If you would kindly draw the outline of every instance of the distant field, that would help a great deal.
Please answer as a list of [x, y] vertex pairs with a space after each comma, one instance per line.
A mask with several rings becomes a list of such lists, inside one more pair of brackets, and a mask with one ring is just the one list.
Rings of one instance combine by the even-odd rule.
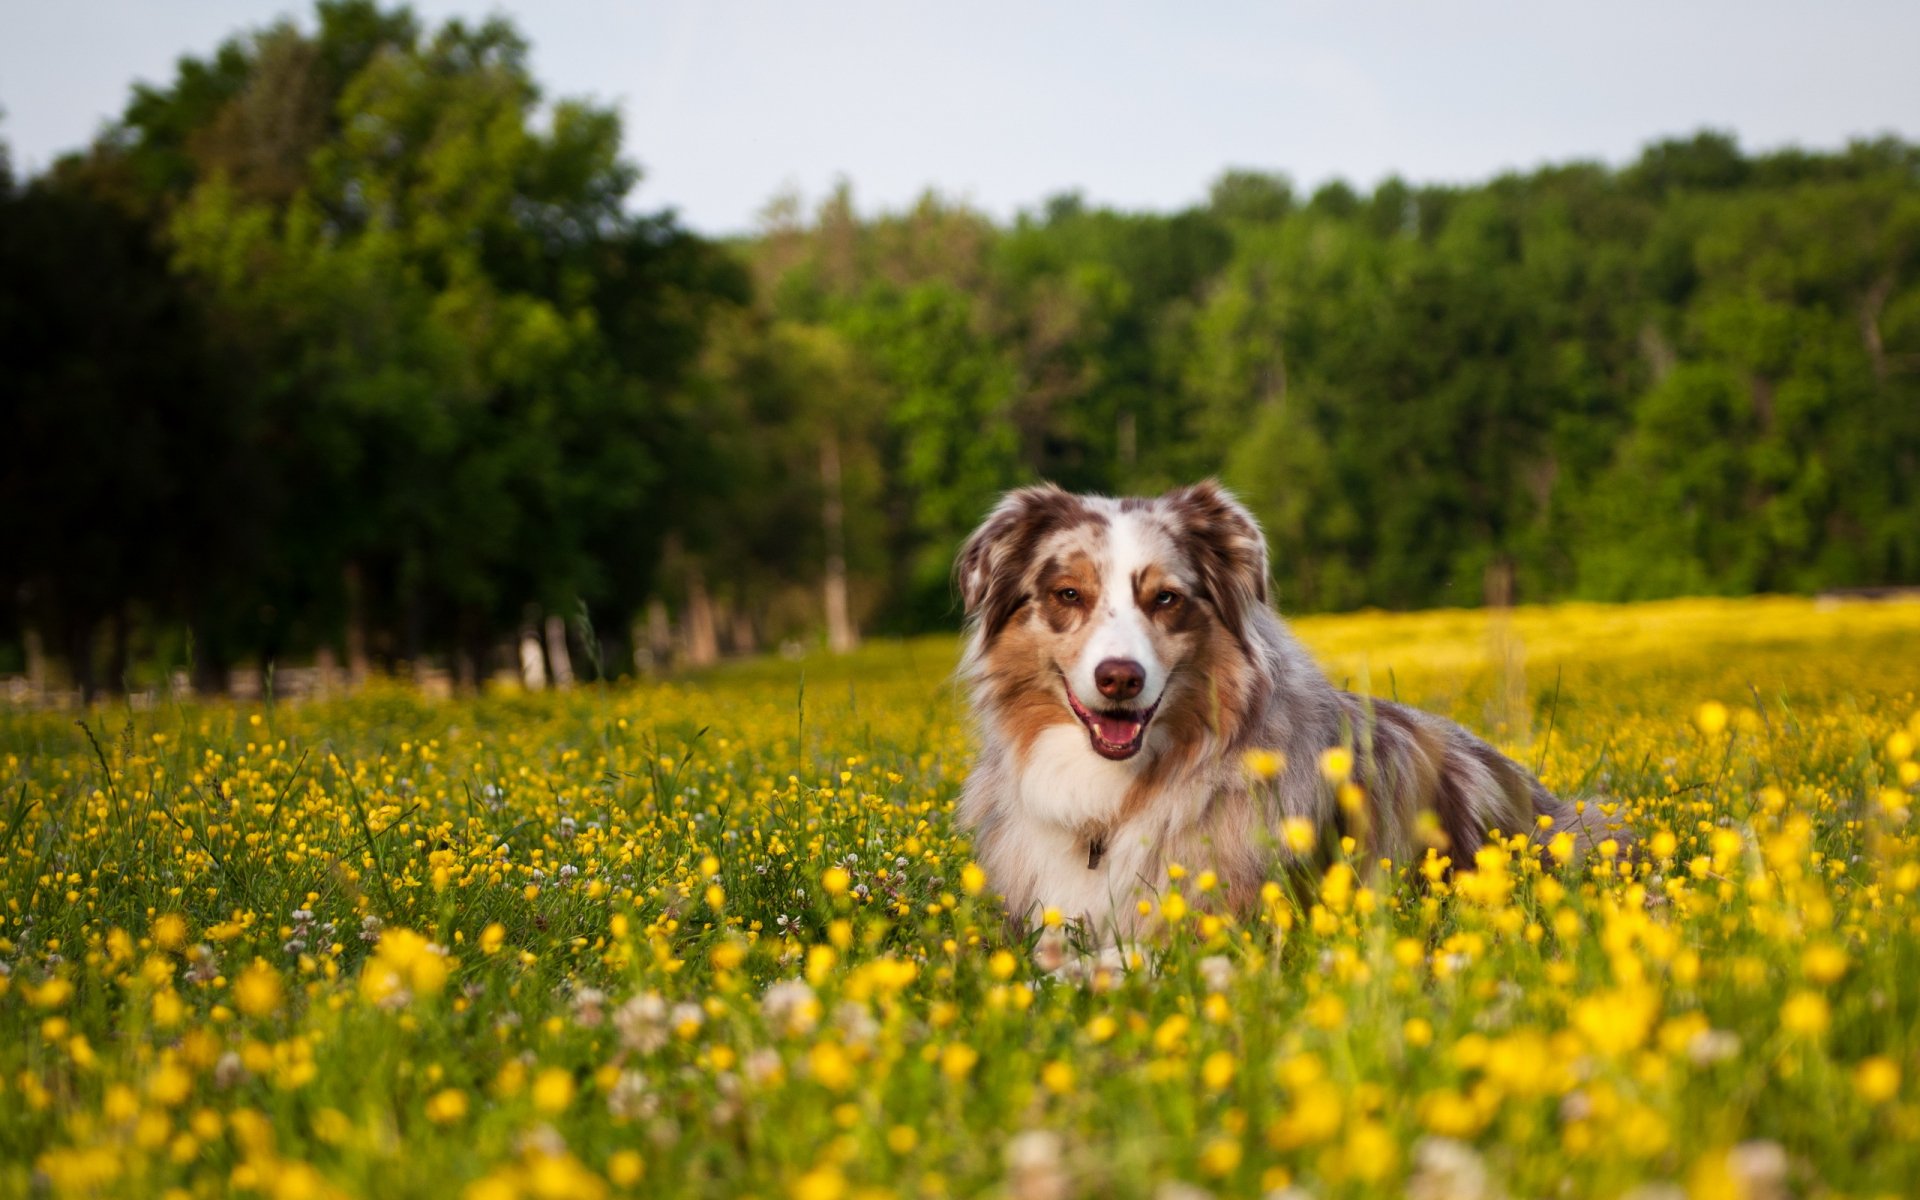
[[1074, 985], [1043, 975], [1007, 936], [949, 815], [969, 752], [950, 639], [870, 647], [845, 660], [757, 661], [662, 684], [434, 702], [395, 687], [293, 706], [211, 704], [86, 714], [0, 710], [0, 1195], [587, 1197], [644, 1194], [787, 1197], [1248, 1195], [1477, 1197], [1614, 1196], [1666, 1184], [1695, 1197], [1911, 1195], [1920, 1176], [1920, 699], [1920, 605], [1753, 600], [1313, 618], [1297, 626], [1338, 682], [1449, 712], [1540, 769], [1549, 786], [1621, 806], [1648, 858], [1546, 877], [1527, 855], [1491, 853], [1456, 886], [1369, 885], [1340, 863], [1307, 910], [1279, 897], [1245, 926], [1210, 914], [1207, 877], [1183, 878], [1174, 935], [1145, 968]]

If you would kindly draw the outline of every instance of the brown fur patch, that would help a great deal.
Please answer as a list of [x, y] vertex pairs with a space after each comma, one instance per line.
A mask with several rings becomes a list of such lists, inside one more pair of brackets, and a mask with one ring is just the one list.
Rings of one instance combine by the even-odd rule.
[[1023, 584], [1038, 545], [1049, 535], [1087, 525], [1105, 525], [1108, 519], [1079, 498], [1051, 484], [1011, 492], [963, 546], [955, 564], [955, 576], [967, 615], [977, 618], [986, 638], [991, 642], [1031, 598]]
[[1060, 698], [1053, 667], [1038, 636], [1030, 626], [1013, 626], [988, 649], [984, 683], [1000, 724], [1018, 755], [1024, 757], [1040, 734], [1050, 726], [1077, 722]]
[[[1066, 634], [1084, 623], [1100, 599], [1100, 583], [1097, 570], [1088, 555], [1079, 551], [1066, 559], [1051, 558], [1042, 564], [1035, 577], [1041, 617], [1056, 634]], [[1061, 598], [1060, 591], [1072, 588], [1078, 595], [1070, 601]]]

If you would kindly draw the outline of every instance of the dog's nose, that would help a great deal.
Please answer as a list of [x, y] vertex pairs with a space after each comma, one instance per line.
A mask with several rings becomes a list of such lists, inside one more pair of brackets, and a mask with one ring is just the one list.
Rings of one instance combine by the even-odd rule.
[[1144, 684], [1144, 668], [1135, 661], [1115, 658], [1104, 660], [1097, 665], [1094, 674], [1095, 683], [1102, 695], [1115, 700], [1130, 700], [1139, 694]]

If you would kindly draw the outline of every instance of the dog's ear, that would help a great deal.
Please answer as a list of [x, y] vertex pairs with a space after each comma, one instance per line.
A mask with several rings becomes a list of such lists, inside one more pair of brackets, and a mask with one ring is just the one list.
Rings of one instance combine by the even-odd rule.
[[1060, 525], [1070, 513], [1082, 507], [1072, 495], [1050, 483], [1007, 492], [981, 525], [967, 539], [956, 558], [954, 573], [966, 617], [977, 622], [988, 641], [994, 637], [1028, 599], [1023, 588], [1023, 576], [1035, 544], [1050, 530]]
[[1181, 539], [1190, 547], [1201, 587], [1229, 629], [1244, 641], [1245, 622], [1253, 611], [1268, 604], [1268, 556], [1265, 538], [1253, 515], [1217, 481], [1212, 479], [1165, 494], [1162, 500]]

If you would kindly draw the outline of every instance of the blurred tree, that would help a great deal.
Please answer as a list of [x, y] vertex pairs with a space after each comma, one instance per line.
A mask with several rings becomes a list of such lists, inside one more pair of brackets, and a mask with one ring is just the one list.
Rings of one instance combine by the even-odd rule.
[[1200, 207], [1169, 214], [1119, 212], [1067, 191], [1005, 225], [930, 192], [902, 212], [863, 214], [845, 181], [809, 210], [791, 193], [769, 203], [758, 235], [721, 247], [628, 206], [635, 179], [612, 111], [540, 96], [522, 39], [502, 20], [426, 27], [407, 10], [328, 0], [307, 27], [286, 21], [181, 62], [167, 85], [137, 88], [122, 119], [91, 148], [24, 187], [4, 178], [0, 348], [11, 455], [0, 489], [0, 576], [16, 616], [0, 663], [66, 656], [83, 687], [122, 680], [129, 657], [184, 658], [214, 687], [231, 664], [342, 646], [351, 664], [440, 659], [477, 683], [517, 641], [546, 678], [624, 658], [600, 644], [634, 634], [659, 662], [673, 610], [694, 660], [786, 639], [946, 627], [956, 618], [946, 572], [955, 547], [1003, 489], [1045, 477], [1085, 491], [1148, 492], [1222, 472], [1264, 520], [1289, 608], [1400, 605], [1920, 583], [1920, 149], [1893, 139], [1751, 156], [1716, 132], [1655, 143], [1625, 170], [1577, 162], [1462, 186], [1324, 184], [1302, 203], [1284, 176], [1227, 170]]
[[1274, 223], [1286, 217], [1296, 206], [1291, 182], [1285, 175], [1242, 169], [1231, 169], [1222, 173], [1209, 188], [1209, 211], [1222, 220], [1256, 223]]
[[[196, 313], [142, 223], [78, 185], [53, 177], [19, 188], [8, 175], [0, 187], [0, 374], [0, 425], [6, 429], [4, 470], [0, 470], [0, 594], [14, 600], [32, 657], [57, 652], [83, 696], [125, 686], [134, 618], [176, 601], [175, 583], [203, 570], [203, 587], [235, 586], [251, 560], [252, 510], [258, 482], [234, 450], [245, 421], [208, 356]], [[182, 462], [200, 464], [202, 479], [182, 478]]]

